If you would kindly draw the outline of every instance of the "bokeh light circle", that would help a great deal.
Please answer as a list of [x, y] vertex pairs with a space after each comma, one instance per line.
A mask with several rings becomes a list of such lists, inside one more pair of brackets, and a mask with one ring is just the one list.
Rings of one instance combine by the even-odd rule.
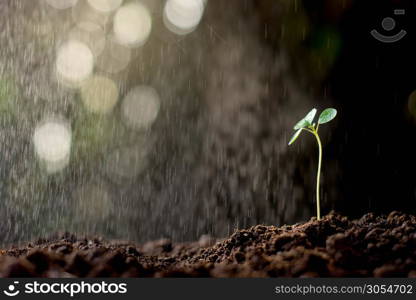
[[114, 17], [113, 26], [114, 34], [117, 42], [123, 45], [131, 47], [137, 47], [143, 45], [147, 40], [150, 34], [152, 27], [152, 19], [149, 11], [146, 6], [142, 4], [137, 2], [133, 2], [123, 6], [118, 9]]
[[196, 29], [201, 20], [203, 16], [205, 5], [205, 0], [168, 0], [165, 5], [163, 17], [165, 25], [169, 30], [176, 34], [181, 35], [187, 34], [191, 32]]
[[150, 127], [156, 119], [158, 115], [160, 108], [160, 99], [158, 94], [156, 90], [149, 86], [137, 86], [128, 93], [123, 100], [122, 107], [122, 114], [123, 120], [128, 127], [134, 129], [146, 129]]
[[56, 62], [56, 68], [58, 79], [62, 80], [65, 83], [71, 85], [76, 85], [87, 79], [91, 75], [93, 71], [94, 65], [94, 57], [92, 52], [89, 47], [85, 44], [76, 40], [70, 40], [62, 45], [58, 50]]
[[118, 87], [114, 81], [106, 77], [100, 76], [93, 76], [84, 83], [81, 88], [81, 97], [86, 108], [91, 112], [105, 114], [110, 112], [114, 107], [118, 101], [119, 93]]
[[33, 141], [36, 154], [40, 160], [46, 163], [48, 171], [53, 172], [57, 171], [65, 167], [69, 161], [72, 137], [71, 130], [67, 123], [62, 121], [46, 121], [38, 125], [35, 129], [33, 136]]

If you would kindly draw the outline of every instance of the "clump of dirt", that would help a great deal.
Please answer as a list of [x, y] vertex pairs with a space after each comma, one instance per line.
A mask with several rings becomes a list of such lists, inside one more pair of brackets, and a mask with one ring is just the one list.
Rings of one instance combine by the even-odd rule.
[[416, 277], [416, 216], [394, 212], [386, 216], [377, 216], [371, 213], [365, 215], [360, 219], [351, 221], [347, 218], [335, 213], [331, 213], [318, 222], [314, 217], [309, 222], [281, 227], [258, 225], [245, 230], [238, 230], [227, 239], [218, 241], [208, 236], [203, 236], [198, 242], [175, 244], [166, 239], [139, 245], [122, 242], [110, 242], [97, 238], [79, 238], [69, 233], [47, 239], [41, 239], [24, 247], [14, 247], [0, 252], [0, 275], [4, 277], [179, 277], [344, 277]]

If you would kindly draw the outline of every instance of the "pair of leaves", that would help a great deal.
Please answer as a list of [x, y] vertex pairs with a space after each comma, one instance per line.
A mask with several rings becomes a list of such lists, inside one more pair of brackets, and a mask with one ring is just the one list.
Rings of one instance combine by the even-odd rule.
[[[289, 145], [293, 144], [300, 134], [304, 128], [307, 128], [315, 125], [313, 122], [315, 118], [317, 111], [318, 110], [314, 108], [301, 120], [294, 126], [294, 129], [297, 130], [289, 142]], [[318, 124], [323, 124], [327, 123], [331, 121], [335, 118], [337, 114], [337, 110], [332, 108], [326, 108], [320, 115], [318, 119]]]
[[[307, 127], [313, 125], [313, 121], [315, 117], [317, 112], [317, 108], [314, 108], [301, 120], [294, 126], [295, 131], [296, 130]], [[337, 114], [337, 110], [332, 108], [326, 108], [320, 115], [318, 120], [318, 124], [324, 124], [329, 122], [335, 118]]]

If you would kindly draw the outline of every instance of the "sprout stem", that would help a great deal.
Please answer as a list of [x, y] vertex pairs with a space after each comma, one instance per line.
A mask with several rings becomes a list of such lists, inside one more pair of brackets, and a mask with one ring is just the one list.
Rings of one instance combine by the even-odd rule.
[[305, 128], [302, 129], [305, 130], [315, 135], [315, 132], [313, 130]]
[[320, 124], [324, 124], [329, 122], [335, 118], [337, 114], [337, 110], [332, 108], [328, 108], [323, 111], [320, 115], [318, 120], [315, 124], [314, 120], [317, 110], [318, 109], [314, 108], [301, 120], [293, 127], [296, 131], [290, 140], [288, 144], [289, 145], [293, 144], [294, 142], [299, 136], [303, 130], [307, 131], [315, 136], [318, 144], [319, 150], [319, 156], [317, 173], [316, 190], [317, 219], [317, 220], [321, 220], [320, 201], [320, 180], [322, 161], [323, 153], [323, 149], [321, 141], [318, 132]]
[[320, 195], [319, 191], [320, 183], [320, 177], [322, 161], [322, 152], [323, 152], [322, 148], [322, 144], [319, 136], [316, 130], [315, 129], [313, 133], [315, 137], [316, 137], [319, 149], [319, 153], [318, 166], [317, 174], [316, 193], [317, 213], [317, 220], [321, 220], [320, 205]]

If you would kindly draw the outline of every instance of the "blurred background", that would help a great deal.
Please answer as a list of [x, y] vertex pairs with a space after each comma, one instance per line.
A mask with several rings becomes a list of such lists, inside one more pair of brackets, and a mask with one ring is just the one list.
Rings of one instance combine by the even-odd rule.
[[[289, 149], [287, 142], [293, 132], [293, 125], [312, 108], [336, 107], [339, 112], [338, 120], [320, 129], [325, 148], [322, 181], [322, 212], [327, 213], [333, 209], [352, 217], [371, 211], [383, 213], [395, 210], [416, 213], [416, 122], [415, 1], [383, 0], [228, 0], [8, 0], [0, 3], [0, 245], [23, 242], [60, 231], [102, 235], [107, 238], [142, 241], [167, 237], [175, 241], [195, 240], [205, 233], [222, 238], [236, 229], [261, 223], [279, 225], [307, 220], [315, 214], [314, 192], [317, 152], [314, 138], [306, 136]], [[373, 28], [387, 36], [406, 30], [406, 37], [395, 43], [382, 43], [370, 35]], [[394, 14], [395, 9], [405, 10], [404, 14]]]

